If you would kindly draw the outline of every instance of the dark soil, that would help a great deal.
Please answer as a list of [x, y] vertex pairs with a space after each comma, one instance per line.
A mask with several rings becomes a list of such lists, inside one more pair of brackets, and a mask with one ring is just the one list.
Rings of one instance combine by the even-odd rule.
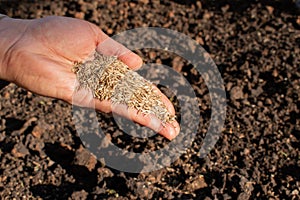
[[[95, 1], [91, 0], [71, 1], [64, 0], [44, 1], [0, 1], [2, 12], [12, 17], [21, 18], [38, 18], [50, 15], [58, 15], [81, 18], [97, 24], [105, 32], [111, 35], [136, 27], [153, 26], [169, 28], [186, 34], [194, 39], [208, 51], [216, 63], [224, 80], [227, 94], [227, 116], [222, 135], [217, 144], [207, 157], [200, 159], [197, 154], [210, 117], [210, 100], [208, 91], [201, 77], [195, 75], [189, 65], [176, 56], [152, 50], [139, 51], [145, 62], [156, 62], [171, 66], [182, 73], [193, 85], [201, 107], [201, 128], [190, 150], [169, 167], [149, 173], [136, 174], [121, 172], [105, 166], [86, 150], [76, 133], [71, 113], [71, 106], [61, 101], [38, 96], [11, 84], [1, 90], [0, 109], [0, 199], [159, 199], [300, 199], [300, 114], [300, 15], [294, 3], [288, 0], [256, 1], [229, 0], [211, 1], [160, 1], [154, 0], [128, 1]], [[118, 140], [114, 139], [121, 131], [106, 119], [108, 129], [115, 141], [121, 147], [133, 149], [145, 144], [151, 148], [168, 142], [159, 136], [149, 142], [142, 141], [129, 143], [125, 136]], [[110, 115], [104, 115], [108, 120]]]

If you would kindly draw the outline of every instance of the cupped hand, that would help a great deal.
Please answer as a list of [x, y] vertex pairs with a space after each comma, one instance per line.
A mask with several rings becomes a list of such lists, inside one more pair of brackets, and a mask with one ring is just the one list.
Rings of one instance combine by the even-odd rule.
[[[118, 43], [111, 39], [97, 27], [89, 22], [77, 19], [64, 17], [51, 16], [40, 19], [28, 20], [21, 20], [5, 18], [0, 21], [1, 25], [0, 32], [1, 44], [5, 44], [8, 48], [3, 48], [2, 56], [0, 64], [0, 78], [6, 80], [13, 82], [22, 87], [40, 95], [61, 99], [69, 103], [74, 103], [73, 96], [76, 86], [76, 76], [71, 70], [75, 62], [79, 62], [83, 61], [91, 55], [95, 50], [100, 51], [105, 51], [106, 54], [115, 55], [132, 69], [138, 69], [142, 64], [141, 58]], [[179, 132], [179, 124], [176, 122], [164, 126], [154, 117], [150, 115], [144, 115], [133, 109], [129, 109], [123, 106], [113, 107], [109, 101], [100, 101], [90, 97], [86, 93], [82, 95], [82, 100], [75, 102], [81, 106], [95, 105], [96, 109], [102, 112], [114, 112], [152, 129], [169, 139], [173, 139]], [[166, 96], [161, 94], [163, 101], [171, 114], [175, 113], [173, 106]], [[106, 41], [105, 49], [99, 49], [99, 45]]]

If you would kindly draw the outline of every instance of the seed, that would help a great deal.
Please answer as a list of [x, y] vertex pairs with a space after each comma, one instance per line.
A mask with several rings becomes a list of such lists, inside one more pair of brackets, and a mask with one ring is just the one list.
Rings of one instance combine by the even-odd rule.
[[76, 75], [79, 82], [79, 87], [89, 89], [93, 92], [93, 96], [101, 101], [106, 100], [110, 100], [112, 104], [125, 104], [127, 107], [136, 109], [143, 114], [154, 114], [157, 118], [161, 120], [163, 125], [168, 122], [175, 120], [175, 116], [171, 115], [162, 101], [161, 96], [156, 93], [151, 82], [147, 81], [137, 73], [129, 69], [129, 67], [114, 56], [106, 56], [95, 52], [93, 59], [82, 63], [74, 63], [72, 70]]

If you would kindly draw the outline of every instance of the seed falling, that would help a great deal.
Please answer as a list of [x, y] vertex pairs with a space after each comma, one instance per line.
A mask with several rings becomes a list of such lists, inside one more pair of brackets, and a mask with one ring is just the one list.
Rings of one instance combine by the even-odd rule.
[[114, 56], [107, 56], [95, 52], [92, 60], [88, 60], [82, 63], [76, 63], [73, 69], [77, 76], [79, 83], [79, 87], [90, 89], [92, 92], [94, 97], [101, 101], [106, 100], [110, 100], [114, 104], [123, 104], [130, 108], [133, 108], [144, 114], [153, 114], [159, 119], [160, 119], [163, 125], [168, 122], [175, 120], [175, 116], [171, 115], [162, 101], [160, 95], [156, 93], [152, 83], [146, 80], [137, 73], [129, 69], [129, 67]]

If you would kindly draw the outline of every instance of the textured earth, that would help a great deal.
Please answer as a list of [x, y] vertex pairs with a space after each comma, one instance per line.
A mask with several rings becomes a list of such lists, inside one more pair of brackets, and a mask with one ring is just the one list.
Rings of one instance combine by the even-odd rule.
[[[150, 49], [138, 51], [145, 62], [160, 63], [167, 65], [179, 72], [192, 84], [198, 100], [201, 116], [199, 120], [201, 127], [191, 148], [170, 166], [153, 172], [145, 173], [131, 173], [121, 172], [107, 166], [99, 161], [85, 148], [76, 132], [72, 116], [72, 106], [64, 102], [35, 95], [13, 84], [3, 87], [0, 92], [0, 193], [1, 199], [168, 199], [300, 199], [300, 114], [300, 14], [295, 2], [287, 0], [263, 0], [245, 1], [241, 0], [165, 1], [152, 0], [130, 1], [98, 1], [88, 0], [70, 1], [64, 0], [42, 1], [0, 1], [0, 11], [11, 17], [29, 19], [55, 15], [74, 17], [87, 20], [98, 25], [103, 31], [112, 36], [123, 31], [138, 27], [164, 27], [184, 33], [198, 42], [213, 58], [224, 80], [227, 97], [227, 115], [222, 134], [215, 147], [205, 158], [199, 158], [198, 151], [208, 126], [211, 112], [211, 102], [208, 90], [203, 80], [187, 62], [178, 56], [164, 52]], [[110, 115], [103, 114], [100, 122], [115, 144], [122, 148], [140, 151], [157, 148], [168, 143], [167, 139], [157, 136], [148, 139], [136, 139], [125, 135], [117, 126]], [[167, 88], [162, 87], [162, 91], [168, 92]]]

